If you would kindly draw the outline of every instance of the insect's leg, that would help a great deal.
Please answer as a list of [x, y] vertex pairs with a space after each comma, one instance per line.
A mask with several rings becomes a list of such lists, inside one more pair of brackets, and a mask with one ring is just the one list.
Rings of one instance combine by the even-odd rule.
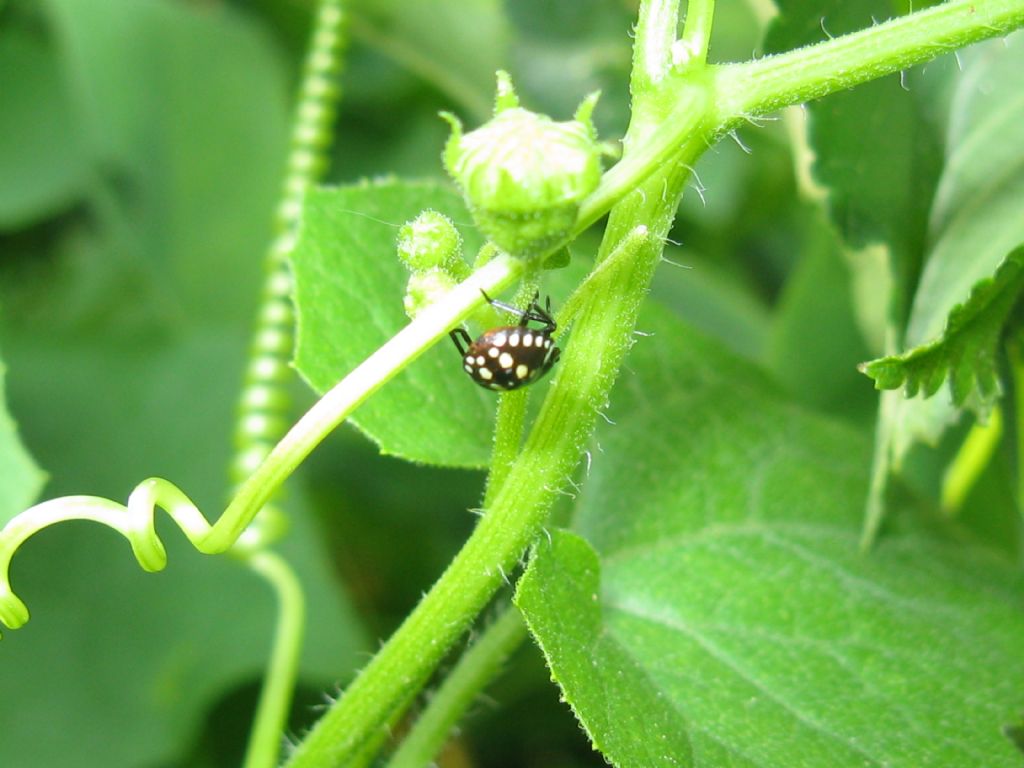
[[535, 301], [532, 308], [531, 317], [534, 321], [544, 324], [545, 328], [549, 333], [554, 331], [557, 326], [555, 321], [551, 313], [551, 305], [550, 296], [546, 297], [545, 308], [541, 308]]
[[524, 311], [504, 302], [490, 298], [481, 288], [481, 292], [487, 302], [494, 307], [508, 312], [513, 314], [521, 319], [527, 316], [529, 313]]
[[555, 325], [550, 312], [550, 296], [547, 300], [548, 312], [541, 308], [537, 301], [539, 297], [539, 291], [536, 291], [526, 310], [522, 310], [503, 302], [492, 299], [481, 289], [482, 294], [491, 306], [510, 312], [520, 319], [519, 325], [524, 326], [530, 321], [542, 323], [550, 330], [554, 329]]
[[450, 331], [449, 335], [461, 355], [465, 355], [472, 341], [469, 335], [465, 329], [461, 327], [457, 327]]

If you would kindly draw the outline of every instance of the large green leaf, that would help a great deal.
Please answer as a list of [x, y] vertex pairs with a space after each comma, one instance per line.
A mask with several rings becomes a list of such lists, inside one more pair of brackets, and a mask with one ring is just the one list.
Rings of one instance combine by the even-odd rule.
[[[408, 273], [395, 254], [397, 227], [426, 209], [440, 210], [460, 225], [471, 220], [459, 196], [451, 188], [436, 182], [406, 182], [393, 180], [311, 192], [306, 201], [302, 227], [293, 255], [298, 316], [297, 369], [318, 392], [325, 392], [408, 322], [402, 307]], [[478, 467], [486, 465], [490, 451], [495, 395], [474, 385], [464, 374], [452, 345], [443, 342], [419, 358], [356, 412], [351, 421], [379, 445], [382, 452], [415, 461], [450, 466]], [[464, 227], [462, 233], [471, 254], [482, 242], [474, 230]]]
[[658, 329], [657, 343], [638, 344], [629, 364], [636, 373], [617, 390], [611, 424], [597, 434], [600, 445], [578, 504], [575, 527], [587, 541], [563, 533], [541, 542], [519, 589], [518, 601], [566, 697], [595, 743], [616, 766], [921, 766], [1019, 766], [1020, 755], [1001, 730], [1024, 704], [1024, 662], [1018, 650], [1024, 633], [1024, 581], [1018, 568], [976, 545], [926, 530], [908, 518], [867, 557], [858, 548], [868, 443], [863, 435], [787, 403], [755, 370], [680, 325], [648, 318], [645, 325]]
[[652, 673], [643, 656], [638, 657], [634, 647], [609, 631], [607, 614], [600, 601], [602, 585], [600, 558], [583, 538], [557, 529], [535, 554], [517, 589], [516, 604], [524, 612], [529, 628], [540, 645], [565, 698], [585, 728], [594, 745], [614, 766], [692, 766], [693, 758], [684, 716], [665, 694], [665, 675]]

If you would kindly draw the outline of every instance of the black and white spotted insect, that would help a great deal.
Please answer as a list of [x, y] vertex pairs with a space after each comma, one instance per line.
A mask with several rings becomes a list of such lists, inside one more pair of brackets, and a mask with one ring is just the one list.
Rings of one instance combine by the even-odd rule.
[[[521, 319], [518, 325], [497, 327], [486, 331], [473, 342], [463, 328], [453, 329], [449, 334], [463, 358], [463, 368], [476, 383], [488, 389], [506, 391], [513, 390], [537, 381], [547, 373], [559, 358], [561, 352], [550, 337], [557, 327], [550, 311], [550, 298], [543, 309], [537, 302], [537, 293], [525, 311], [491, 298], [484, 293], [485, 299], [493, 306], [515, 314]], [[540, 328], [529, 328], [529, 322], [542, 324]]]

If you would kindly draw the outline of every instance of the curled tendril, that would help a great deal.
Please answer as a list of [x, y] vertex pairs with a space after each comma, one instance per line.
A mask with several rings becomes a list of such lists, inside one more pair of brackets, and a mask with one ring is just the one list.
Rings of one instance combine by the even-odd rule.
[[[9, 578], [9, 566], [14, 553], [30, 536], [51, 525], [70, 520], [88, 520], [103, 524], [122, 534], [129, 542], [136, 558], [143, 569], [152, 572], [163, 569], [167, 561], [166, 551], [155, 530], [155, 511], [158, 506], [166, 511], [198, 551], [209, 554], [225, 551], [222, 543], [208, 544], [207, 540], [214, 528], [191, 500], [171, 482], [160, 478], [150, 478], [136, 486], [125, 505], [104, 498], [91, 496], [68, 496], [47, 501], [31, 507], [15, 517], [0, 532], [0, 620], [8, 629], [17, 629], [27, 622], [29, 615], [27, 607], [11, 590]], [[248, 543], [244, 535], [233, 546], [245, 553]]]
[[[158, 506], [167, 512], [198, 551], [211, 555], [229, 550], [249, 560], [268, 538], [276, 538], [276, 531], [249, 525], [274, 493], [311, 451], [361, 403], [482, 304], [482, 291], [499, 292], [520, 277], [525, 267], [517, 260], [503, 253], [489, 262], [452, 290], [445, 301], [432, 305], [342, 379], [296, 423], [241, 486], [216, 523], [211, 525], [191, 500], [170, 481], [154, 477], [140, 483], [130, 495], [127, 506], [103, 498], [88, 496], [68, 496], [44, 502], [21, 513], [0, 530], [0, 623], [13, 630], [28, 621], [28, 609], [10, 590], [9, 567], [14, 553], [31, 535], [50, 525], [67, 520], [90, 520], [106, 524], [127, 538], [140, 565], [149, 572], [163, 569], [167, 555], [154, 529], [154, 511]], [[266, 518], [281, 521], [281, 515]]]

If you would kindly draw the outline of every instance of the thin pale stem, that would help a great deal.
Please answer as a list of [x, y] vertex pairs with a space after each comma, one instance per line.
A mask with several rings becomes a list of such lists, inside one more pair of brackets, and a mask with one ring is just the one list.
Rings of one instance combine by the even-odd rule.
[[496, 294], [515, 281], [523, 271], [522, 262], [502, 253], [447, 294], [444, 301], [435, 304], [425, 310], [324, 395], [292, 428], [276, 446], [266, 460], [245, 482], [203, 544], [209, 549], [221, 551], [231, 546], [269, 497], [317, 445], [360, 404], [483, 303], [481, 290]]
[[249, 567], [261, 576], [274, 590], [278, 605], [277, 619], [270, 658], [268, 662], [244, 761], [243, 768], [268, 768], [278, 764], [281, 750], [282, 735], [287, 718], [304, 636], [305, 602], [301, 586], [287, 561], [272, 552], [264, 550], [245, 558]]
[[974, 487], [989, 464], [997, 449], [1002, 436], [1002, 413], [1000, 407], [995, 407], [985, 423], [978, 422], [974, 424], [954, 457], [943, 474], [940, 497], [942, 511], [949, 516], [955, 516], [960, 511], [970, 492]]

